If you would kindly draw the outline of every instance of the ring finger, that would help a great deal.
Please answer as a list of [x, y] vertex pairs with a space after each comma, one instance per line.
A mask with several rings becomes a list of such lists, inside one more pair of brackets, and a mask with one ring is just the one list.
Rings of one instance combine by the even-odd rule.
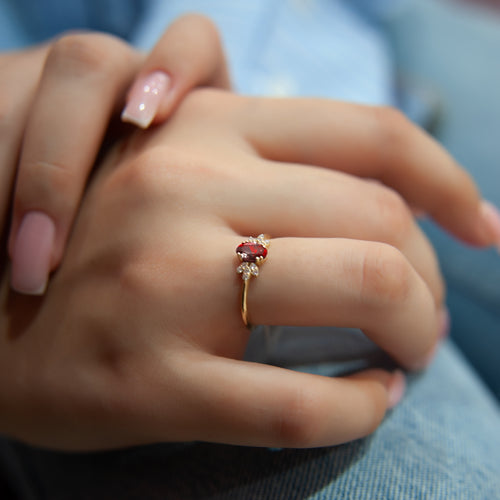
[[416, 223], [409, 208], [399, 194], [383, 185], [354, 177], [348, 174], [318, 168], [264, 161], [255, 162], [252, 158], [242, 169], [244, 175], [256, 180], [266, 179], [252, 184], [253, 190], [234, 189], [231, 177], [216, 187], [217, 193], [206, 191], [210, 199], [218, 199], [220, 213], [229, 223], [239, 234], [250, 235], [264, 232], [277, 237], [318, 237], [328, 238], [337, 237], [386, 243], [399, 249], [427, 283], [437, 304], [441, 304], [444, 294], [444, 285], [435, 253], [431, 245]]
[[247, 301], [251, 322], [257, 324], [301, 326], [332, 326], [361, 328], [371, 339], [403, 365], [409, 368], [415, 368], [423, 365], [433, 349], [438, 332], [440, 320], [431, 293], [423, 280], [400, 251], [389, 245], [373, 242], [335, 238], [326, 239], [314, 238], [278, 238], [273, 240], [268, 259], [263, 263], [259, 278], [251, 278]]

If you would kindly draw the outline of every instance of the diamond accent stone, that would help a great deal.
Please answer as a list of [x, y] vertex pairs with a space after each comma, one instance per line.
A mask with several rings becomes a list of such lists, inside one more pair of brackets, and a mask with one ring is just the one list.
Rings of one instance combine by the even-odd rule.
[[253, 276], [257, 277], [259, 274], [259, 269], [257, 265], [258, 264], [252, 263], [244, 262], [237, 268], [237, 272], [242, 275], [242, 279], [247, 280], [251, 278]]

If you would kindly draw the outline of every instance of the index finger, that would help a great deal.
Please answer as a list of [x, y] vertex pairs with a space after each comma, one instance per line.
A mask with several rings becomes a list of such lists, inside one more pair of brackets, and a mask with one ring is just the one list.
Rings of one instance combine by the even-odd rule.
[[9, 243], [9, 252], [12, 259], [12, 287], [20, 292], [38, 294], [44, 291], [50, 270], [55, 268], [61, 259], [66, 239], [76, 212], [88, 177], [116, 104], [122, 100], [127, 87], [142, 58], [126, 44], [111, 36], [99, 34], [73, 34], [57, 40], [49, 52], [35, 99], [26, 126], [18, 170], [13, 205], [13, 215]]

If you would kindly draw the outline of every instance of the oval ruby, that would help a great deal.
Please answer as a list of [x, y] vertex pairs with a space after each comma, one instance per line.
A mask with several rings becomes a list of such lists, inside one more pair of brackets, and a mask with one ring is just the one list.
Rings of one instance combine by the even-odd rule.
[[255, 263], [259, 257], [265, 259], [268, 251], [267, 248], [260, 244], [250, 242], [246, 242], [242, 243], [237, 247], [236, 252], [240, 257], [243, 262], [251, 262]]

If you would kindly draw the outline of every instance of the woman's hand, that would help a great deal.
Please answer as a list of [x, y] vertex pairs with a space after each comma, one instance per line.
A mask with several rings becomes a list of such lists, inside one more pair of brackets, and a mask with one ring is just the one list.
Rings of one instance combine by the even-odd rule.
[[146, 57], [115, 37], [102, 34], [68, 34], [49, 44], [31, 50], [0, 55], [1, 135], [0, 145], [1, 187], [0, 220], [3, 226], [15, 174], [17, 178], [13, 204], [13, 217], [10, 231], [9, 252], [13, 262], [12, 287], [20, 292], [34, 294], [44, 293], [50, 271], [58, 266], [89, 175], [111, 120], [124, 104], [127, 90], [133, 83], [122, 118], [144, 128], [164, 121], [189, 90], [196, 86], [205, 85], [228, 88], [229, 82], [224, 56], [216, 29], [206, 18], [198, 15], [189, 15], [180, 18], [170, 26], [151, 53]]
[[248, 306], [252, 323], [275, 325], [329, 325], [358, 327], [406, 369], [424, 367], [435, 348], [442, 324], [443, 283], [433, 249], [414, 221], [408, 203], [431, 214], [455, 235], [480, 246], [495, 243], [495, 229], [483, 214], [483, 204], [472, 181], [437, 144], [393, 111], [320, 100], [273, 100], [239, 97], [217, 90], [197, 90], [188, 96], [168, 123], [152, 131], [138, 133], [112, 151], [94, 177], [79, 214], [65, 258], [43, 298], [24, 297], [10, 292], [7, 277], [3, 279], [0, 357], [0, 431], [35, 444], [66, 449], [95, 449], [164, 441], [199, 440], [259, 446], [300, 447], [331, 445], [359, 438], [373, 431], [402, 394], [402, 375], [378, 369], [334, 379], [241, 361], [249, 336], [240, 316], [241, 281], [235, 249], [248, 235], [272, 234], [268, 258], [249, 285]]

